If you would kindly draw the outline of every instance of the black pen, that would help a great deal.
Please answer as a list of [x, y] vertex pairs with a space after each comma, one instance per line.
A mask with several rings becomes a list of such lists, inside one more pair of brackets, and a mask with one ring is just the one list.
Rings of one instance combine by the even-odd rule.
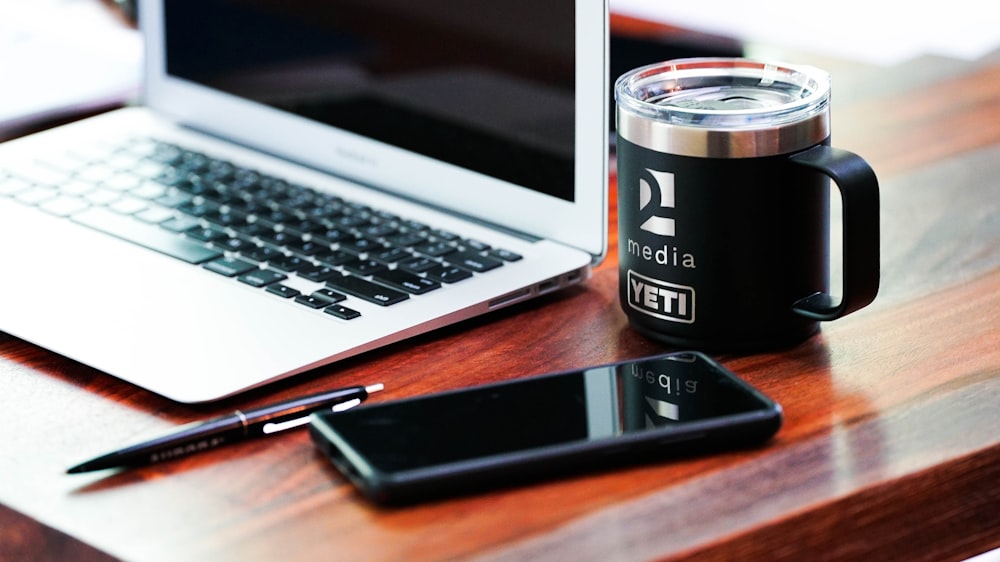
[[238, 409], [231, 414], [204, 421], [187, 424], [165, 435], [106, 454], [79, 464], [68, 469], [66, 473], [79, 473], [115, 467], [130, 467], [147, 465], [176, 458], [211, 449], [224, 445], [271, 434], [307, 424], [311, 413], [327, 408], [333, 411], [342, 411], [358, 405], [373, 392], [380, 391], [385, 387], [380, 383], [367, 386], [358, 386], [329, 391], [293, 399], [243, 412]]

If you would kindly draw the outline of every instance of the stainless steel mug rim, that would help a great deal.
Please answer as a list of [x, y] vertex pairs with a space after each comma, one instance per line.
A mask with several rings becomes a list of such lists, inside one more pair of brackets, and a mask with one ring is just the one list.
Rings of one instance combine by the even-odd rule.
[[[814, 67], [729, 58], [694, 58], [669, 61], [638, 68], [621, 76], [616, 83], [615, 92], [617, 103], [617, 132], [620, 137], [634, 144], [660, 152], [684, 156], [726, 158], [745, 158], [785, 154], [804, 149], [824, 141], [830, 134], [829, 105], [830, 83], [829, 74]], [[764, 91], [777, 80], [794, 81], [802, 86], [801, 96], [786, 103], [776, 103], [765, 107], [726, 109], [681, 107], [658, 103], [654, 96], [664, 92], [668, 95], [683, 90], [684, 81], [697, 77], [711, 76], [714, 71], [722, 76], [739, 74], [743, 79], [760, 79], [760, 90]]]

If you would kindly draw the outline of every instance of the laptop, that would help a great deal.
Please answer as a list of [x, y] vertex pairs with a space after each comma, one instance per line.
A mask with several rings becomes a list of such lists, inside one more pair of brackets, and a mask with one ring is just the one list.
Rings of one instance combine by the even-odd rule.
[[475, 1], [332, 0], [327, 2], [142, 0], [138, 8], [146, 45], [144, 102], [0, 145], [0, 329], [172, 400], [189, 403], [212, 401], [585, 281], [607, 247], [607, 6], [605, 0], [554, 0], [541, 9], [529, 0]]

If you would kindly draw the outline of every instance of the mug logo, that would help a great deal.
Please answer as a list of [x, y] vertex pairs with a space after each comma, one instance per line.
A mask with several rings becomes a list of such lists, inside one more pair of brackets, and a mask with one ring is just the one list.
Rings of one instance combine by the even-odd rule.
[[693, 287], [672, 283], [642, 275], [630, 269], [627, 273], [627, 294], [628, 304], [632, 309], [649, 316], [673, 322], [690, 324], [695, 322], [695, 291]]
[[674, 173], [658, 171], [647, 168], [639, 181], [639, 210], [650, 216], [639, 226], [641, 230], [661, 236], [670, 237], [675, 236], [675, 219], [658, 214], [665, 209], [673, 209], [675, 205]]

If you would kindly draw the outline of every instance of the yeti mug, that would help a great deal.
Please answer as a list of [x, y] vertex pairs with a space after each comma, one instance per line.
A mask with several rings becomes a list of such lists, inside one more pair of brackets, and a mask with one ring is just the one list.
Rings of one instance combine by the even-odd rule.
[[[812, 67], [738, 59], [702, 58], [669, 61], [635, 69], [616, 81], [620, 303], [633, 329], [653, 339], [680, 346], [731, 351], [746, 351], [791, 346], [819, 331], [819, 322], [836, 319], [871, 303], [879, 286], [879, 197], [876, 175], [859, 155], [830, 147], [830, 76]], [[830, 178], [839, 189], [842, 213], [842, 280], [839, 298], [830, 295]]]

